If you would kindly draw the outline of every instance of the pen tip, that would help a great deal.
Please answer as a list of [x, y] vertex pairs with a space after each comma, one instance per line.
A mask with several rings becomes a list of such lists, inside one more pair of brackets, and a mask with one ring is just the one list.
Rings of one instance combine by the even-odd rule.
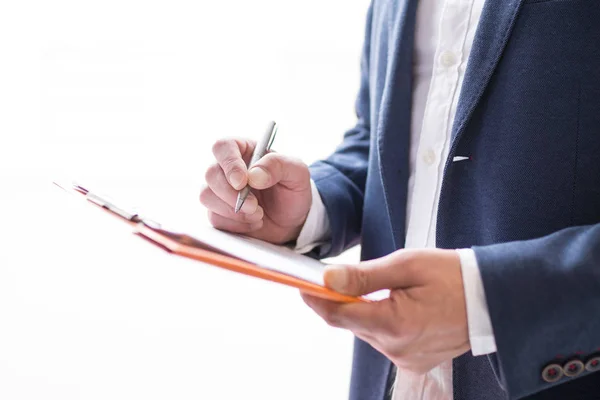
[[238, 199], [235, 206], [234, 211], [236, 214], [239, 213], [240, 210], [243, 204], [243, 200], [239, 198]]

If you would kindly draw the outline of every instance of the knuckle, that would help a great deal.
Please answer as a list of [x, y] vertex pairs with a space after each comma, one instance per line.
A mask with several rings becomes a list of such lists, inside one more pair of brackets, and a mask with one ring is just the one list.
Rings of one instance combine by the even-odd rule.
[[278, 168], [277, 164], [279, 163], [272, 153], [266, 155], [258, 161], [255, 165], [255, 166], [260, 168], [266, 172], [271, 176], [272, 172]]
[[354, 271], [355, 280], [351, 280], [355, 282], [355, 288], [352, 288], [359, 292], [363, 292], [366, 291], [369, 286], [369, 278], [368, 274], [365, 270], [357, 268]]
[[219, 139], [213, 144], [212, 149], [213, 154], [216, 156], [231, 146], [232, 139], [231, 141], [231, 139], [221, 138], [223, 139]]
[[270, 162], [270, 163], [282, 165], [288, 158], [284, 155], [279, 153], [267, 153], [269, 154], [265, 155], [264, 159]]
[[244, 214], [246, 213], [239, 214], [235, 214], [239, 219], [251, 224], [259, 221], [263, 219], [264, 213], [263, 209], [259, 206], [256, 211], [254, 213], [250, 214]]
[[268, 163], [270, 168], [272, 168], [280, 170], [284, 170], [285, 168], [289, 168], [290, 164], [289, 158], [281, 154], [275, 153], [267, 155], [269, 156], [266, 160]]
[[415, 269], [418, 265], [419, 259], [420, 261], [419, 253], [415, 251], [406, 251], [402, 253], [402, 261], [407, 271], [411, 272], [415, 271]]
[[291, 156], [281, 155], [280, 160], [284, 163], [290, 166], [292, 166], [296, 168], [304, 168], [304, 167], [308, 168], [306, 164], [299, 158]]
[[299, 169], [306, 170], [307, 174], [308, 172], [309, 174], [308, 167], [301, 159], [294, 157], [290, 157], [287, 159], [287, 163], [290, 165], [295, 167]]
[[210, 211], [208, 211], [208, 219], [210, 223], [213, 227], [218, 227], [219, 225], [219, 220], [218, 215]]
[[220, 168], [218, 164], [213, 164], [206, 170], [205, 175], [205, 180], [208, 184], [213, 183], [216, 179], [220, 171]]
[[212, 190], [207, 186], [205, 186], [201, 189], [199, 197], [200, 202], [204, 205], [207, 205], [209, 201], [212, 196]]
[[232, 155], [227, 157], [220, 163], [223, 169], [223, 170], [228, 172], [233, 170], [236, 168], [241, 168], [242, 161], [241, 158], [236, 157]]
[[310, 175], [310, 171], [307, 164], [301, 161], [300, 160], [300, 164], [298, 166], [298, 170], [300, 171], [300, 175], [299, 175], [302, 181], [310, 181], [311, 176]]

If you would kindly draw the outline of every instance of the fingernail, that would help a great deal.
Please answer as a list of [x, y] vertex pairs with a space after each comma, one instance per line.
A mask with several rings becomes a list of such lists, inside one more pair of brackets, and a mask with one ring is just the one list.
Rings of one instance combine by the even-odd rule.
[[246, 214], [252, 214], [256, 212], [258, 206], [258, 202], [256, 198], [252, 195], [249, 195], [246, 199], [241, 209], [242, 212]]
[[260, 220], [260, 221], [250, 224], [250, 231], [254, 231], [259, 229], [262, 228], [263, 224], [263, 220]]
[[269, 175], [263, 168], [259, 167], [255, 167], [249, 170], [249, 180], [256, 186], [262, 187], [267, 185], [269, 181]]
[[243, 182], [244, 176], [244, 175], [241, 171], [237, 170], [234, 170], [229, 176], [229, 181], [232, 186], [236, 189], [241, 189], [241, 186]]
[[325, 269], [324, 279], [327, 286], [336, 291], [341, 292], [345, 291], [347, 287], [348, 283], [349, 276], [347, 268], [340, 266], [330, 266]]

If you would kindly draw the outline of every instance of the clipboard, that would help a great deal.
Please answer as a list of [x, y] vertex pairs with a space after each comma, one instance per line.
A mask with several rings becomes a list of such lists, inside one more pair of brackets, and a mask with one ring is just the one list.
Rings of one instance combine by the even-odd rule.
[[[342, 303], [371, 302], [363, 297], [354, 297], [341, 294], [326, 288], [322, 281], [322, 274], [325, 264], [287, 249], [254, 239], [235, 234], [226, 233], [212, 228], [205, 230], [201, 237], [190, 234], [163, 229], [159, 223], [143, 217], [136, 212], [90, 190], [79, 183], [64, 184], [54, 181], [54, 185], [70, 193], [112, 216], [131, 226], [133, 234], [143, 239], [148, 243], [174, 255], [184, 257], [242, 274], [292, 287], [310, 295]], [[247, 255], [251, 253], [256, 253], [251, 258]]]

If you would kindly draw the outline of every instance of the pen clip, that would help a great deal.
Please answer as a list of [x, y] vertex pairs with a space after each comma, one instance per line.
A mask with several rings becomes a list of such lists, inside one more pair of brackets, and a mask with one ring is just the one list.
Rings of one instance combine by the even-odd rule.
[[273, 129], [268, 143], [266, 149], [268, 151], [270, 150], [273, 143], [275, 139], [278, 129], [278, 124], [275, 124], [274, 128]]

